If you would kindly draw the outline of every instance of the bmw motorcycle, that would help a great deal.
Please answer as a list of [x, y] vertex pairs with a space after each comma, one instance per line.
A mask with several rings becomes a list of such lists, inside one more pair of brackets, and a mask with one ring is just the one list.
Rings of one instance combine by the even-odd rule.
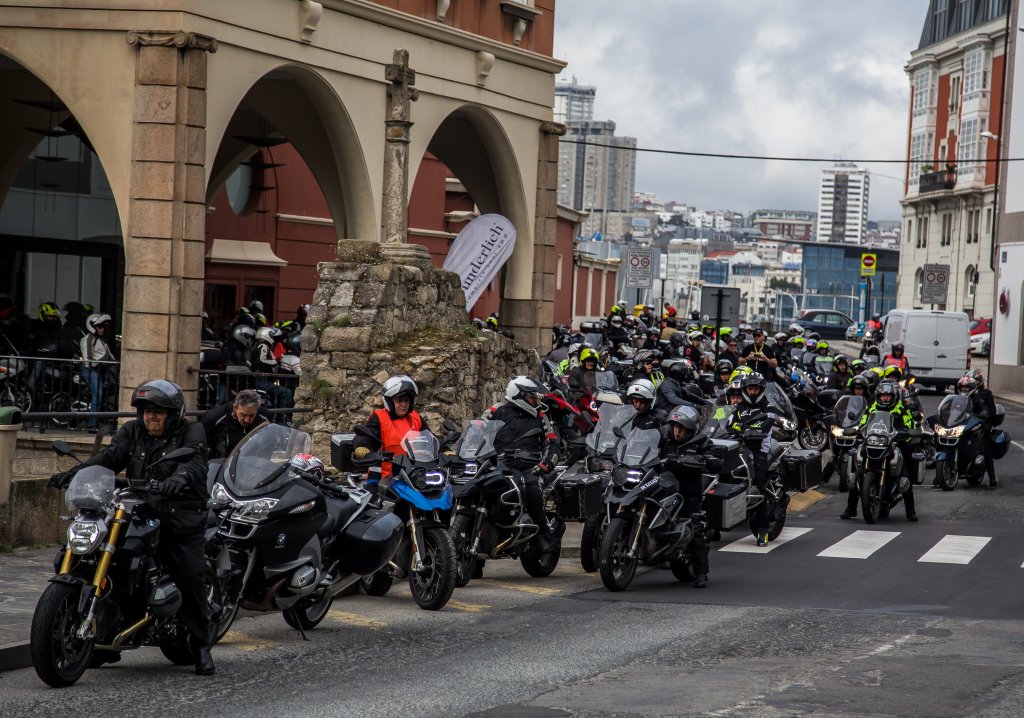
[[838, 476], [838, 490], [845, 493], [852, 487], [855, 491], [857, 486], [851, 486], [851, 479], [855, 480], [856, 474], [853, 469], [854, 461], [854, 451], [857, 441], [857, 429], [861, 417], [867, 409], [867, 402], [864, 396], [847, 395], [840, 398], [833, 409], [829, 438], [832, 464]]
[[267, 423], [247, 434], [223, 464], [210, 464], [216, 480], [211, 489], [211, 503], [221, 516], [217, 534], [209, 550], [223, 589], [223, 610], [214, 630], [217, 640], [227, 632], [239, 609], [264, 612], [281, 610], [286, 623], [301, 632], [315, 627], [326, 618], [335, 597], [362, 578], [385, 566], [402, 540], [402, 520], [382, 509], [370, 492], [355, 488], [346, 488], [290, 465], [292, 455], [309, 452], [310, 435], [282, 425]]
[[[448, 517], [453, 505], [453, 491], [449, 484], [447, 458], [440, 455], [440, 443], [434, 435], [425, 431], [409, 431], [401, 442], [405, 455], [368, 454], [363, 461], [378, 463], [384, 459], [392, 463], [392, 476], [379, 480], [379, 492], [386, 502], [393, 504], [395, 514], [405, 522], [405, 530], [397, 550], [385, 567], [362, 580], [362, 586], [367, 595], [382, 596], [388, 592], [396, 579], [408, 579], [413, 599], [423, 610], [438, 610], [448, 603], [456, 585], [457, 575], [456, 550], [448, 531]], [[373, 468], [371, 474], [380, 469]]]
[[[982, 420], [971, 413], [971, 402], [968, 396], [955, 394], [946, 396], [939, 405], [937, 415], [929, 418], [927, 422], [934, 432], [936, 482], [945, 492], [954, 490], [962, 476], [970, 486], [980, 486], [985, 474], [984, 445], [986, 426]], [[993, 431], [993, 458], [1001, 458], [1005, 455], [1009, 440], [1004, 431]], [[992, 422], [993, 426], [1001, 425], [1004, 415], [1002, 407], [997, 404], [997, 413]]]
[[[76, 515], [68, 528], [66, 542], [55, 558], [55, 575], [39, 599], [31, 621], [30, 649], [33, 666], [39, 677], [52, 688], [73, 685], [87, 669], [102, 664], [104, 657], [144, 646], [156, 646], [172, 662], [182, 666], [193, 662], [187, 627], [176, 617], [183, 597], [162, 564], [157, 550], [162, 524], [149, 509], [145, 498], [158, 490], [156, 482], [130, 482], [116, 477], [113, 471], [103, 467], [91, 466], [80, 469], [66, 490], [65, 505]], [[214, 608], [222, 603], [220, 585], [211, 567], [204, 576], [209, 589], [208, 600]], [[193, 448], [181, 448], [168, 452], [158, 463], [189, 460], [195, 453]], [[70, 446], [57, 440], [52, 445], [59, 454], [75, 458]]]
[[916, 432], [901, 431], [895, 426], [893, 417], [888, 411], [874, 411], [860, 430], [860, 446], [855, 455], [856, 478], [864, 520], [869, 524], [875, 524], [878, 520], [887, 518], [892, 509], [903, 500], [903, 494], [911, 488], [910, 479], [901, 475], [904, 460], [909, 460], [924, 457], [905, 457], [897, 442], [901, 435], [912, 435]]

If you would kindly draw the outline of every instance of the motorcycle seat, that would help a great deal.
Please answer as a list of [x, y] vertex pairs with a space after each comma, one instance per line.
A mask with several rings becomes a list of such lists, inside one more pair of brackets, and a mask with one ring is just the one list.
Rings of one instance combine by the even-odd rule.
[[336, 532], [355, 514], [359, 507], [359, 503], [351, 499], [342, 499], [329, 496], [325, 496], [327, 515], [324, 522], [317, 533], [322, 536], [326, 536]]

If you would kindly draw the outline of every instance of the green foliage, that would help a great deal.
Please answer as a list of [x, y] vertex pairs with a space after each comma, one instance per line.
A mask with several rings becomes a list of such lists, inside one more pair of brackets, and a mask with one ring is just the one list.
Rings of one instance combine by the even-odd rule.
[[316, 378], [313, 382], [311, 391], [315, 399], [325, 403], [331, 400], [334, 394], [334, 387], [329, 380], [321, 378]]
[[350, 316], [347, 314], [342, 314], [335, 318], [332, 322], [332, 326], [337, 328], [348, 327], [352, 326], [352, 322]]
[[312, 322], [313, 328], [317, 335], [321, 335], [327, 326], [324, 321], [316, 320]]

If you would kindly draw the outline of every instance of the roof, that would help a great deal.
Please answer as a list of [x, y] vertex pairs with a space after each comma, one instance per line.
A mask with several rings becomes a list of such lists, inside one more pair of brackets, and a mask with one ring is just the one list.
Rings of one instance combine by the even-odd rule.
[[962, 2], [956, 0], [929, 0], [926, 16], [918, 48], [920, 50], [1006, 15], [1007, 11], [1007, 0], [967, 0], [961, 13]]

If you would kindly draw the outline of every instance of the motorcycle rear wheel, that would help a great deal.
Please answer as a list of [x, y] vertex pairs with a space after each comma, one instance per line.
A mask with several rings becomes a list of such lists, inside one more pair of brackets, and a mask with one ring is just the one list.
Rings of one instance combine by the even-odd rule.
[[561, 539], [556, 538], [551, 541], [551, 551], [537, 556], [532, 555], [520, 557], [521, 565], [528, 575], [535, 578], [544, 578], [551, 575], [557, 566], [560, 557], [561, 547]]
[[624, 517], [615, 517], [606, 528], [601, 542], [600, 555], [600, 573], [602, 581], [608, 590], [615, 591], [621, 591], [627, 589], [636, 573], [638, 560], [635, 556], [631, 558], [627, 556], [632, 538], [634, 521]]
[[584, 524], [581, 535], [580, 556], [581, 565], [585, 572], [590, 573], [596, 572], [599, 568], [600, 562], [600, 549], [605, 520], [604, 514], [596, 514], [589, 517]]
[[456, 587], [462, 588], [469, 584], [476, 570], [478, 557], [471, 552], [473, 541], [472, 530], [474, 522], [472, 516], [460, 514], [453, 521], [450, 531], [456, 555]]
[[38, 601], [32, 620], [30, 636], [30, 652], [34, 669], [39, 677], [48, 685], [55, 688], [67, 687], [75, 683], [87, 670], [94, 652], [94, 639], [79, 639], [73, 634], [82, 618], [78, 611], [78, 602], [81, 591], [80, 586], [63, 583], [50, 583]]
[[840, 493], [845, 493], [849, 491], [849, 484], [848, 486], [849, 477], [848, 462], [845, 456], [840, 461], [838, 471], [838, 484], [837, 488]]
[[438, 610], [445, 606], [454, 591], [457, 573], [455, 548], [448, 530], [434, 526], [423, 529], [423, 570], [409, 572], [409, 584], [414, 600], [424, 610]]
[[875, 472], [865, 472], [861, 478], [860, 489], [860, 494], [861, 506], [864, 519], [867, 524], [875, 524], [879, 518], [881, 502], [878, 477]]
[[317, 600], [305, 605], [301, 602], [292, 609], [285, 610], [282, 615], [286, 623], [292, 628], [297, 630], [301, 627], [304, 630], [312, 629], [319, 625], [327, 616], [333, 603], [334, 597], [324, 600]]
[[951, 491], [955, 489], [959, 480], [959, 473], [954, 463], [948, 460], [938, 460], [935, 465], [936, 477], [940, 488], [944, 491]]

